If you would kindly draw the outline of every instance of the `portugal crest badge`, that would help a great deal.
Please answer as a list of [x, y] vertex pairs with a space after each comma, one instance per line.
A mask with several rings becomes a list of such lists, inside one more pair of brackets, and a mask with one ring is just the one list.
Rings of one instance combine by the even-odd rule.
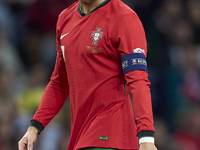
[[97, 46], [98, 46], [97, 43], [101, 38], [102, 40], [103, 33], [105, 33], [100, 30], [103, 28], [100, 28], [96, 27], [97, 30], [96, 31], [92, 31], [92, 33], [90, 37], [91, 39], [92, 37], [93, 43], [90, 45]]

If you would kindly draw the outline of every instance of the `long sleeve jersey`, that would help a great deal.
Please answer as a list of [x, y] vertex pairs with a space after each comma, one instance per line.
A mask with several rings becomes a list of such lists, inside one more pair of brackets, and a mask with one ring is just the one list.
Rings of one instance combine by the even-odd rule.
[[[136, 13], [120, 0], [106, 0], [95, 9], [88, 14], [84, 14], [81, 9], [80, 2], [76, 2], [66, 9], [59, 15], [56, 32], [57, 50], [57, 57], [54, 71], [44, 93], [39, 107], [31, 121], [31, 125], [35, 126], [41, 132], [54, 116], [60, 111], [69, 94], [70, 98], [71, 120], [71, 132], [68, 150], [74, 150], [89, 147], [96, 147], [126, 149], [138, 149], [138, 137], [148, 136], [152, 136], [155, 131], [154, 127], [151, 102], [150, 84], [146, 67], [147, 44], [144, 30], [141, 22]], [[130, 98], [129, 93], [131, 93], [133, 100], [133, 108]]]

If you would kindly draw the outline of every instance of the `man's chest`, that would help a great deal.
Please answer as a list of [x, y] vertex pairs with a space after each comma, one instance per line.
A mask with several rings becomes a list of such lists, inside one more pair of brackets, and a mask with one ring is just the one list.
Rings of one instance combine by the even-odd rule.
[[79, 19], [70, 20], [64, 24], [63, 28], [60, 32], [60, 38], [61, 50], [62, 48], [64, 58], [69, 60], [74, 59], [79, 59], [83, 57], [100, 57], [104, 56], [109, 57], [117, 56], [117, 50], [115, 46], [112, 41], [112, 33], [110, 32], [111, 26], [108, 20], [104, 19], [101, 18], [97, 19], [93, 17], [87, 17], [89, 18], [77, 20]]

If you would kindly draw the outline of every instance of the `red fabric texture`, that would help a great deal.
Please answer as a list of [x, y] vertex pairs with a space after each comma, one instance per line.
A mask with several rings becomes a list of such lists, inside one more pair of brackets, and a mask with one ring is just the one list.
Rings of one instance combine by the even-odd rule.
[[[71, 135], [68, 150], [72, 150], [90, 147], [98, 147], [124, 149], [138, 149], [138, 141], [137, 134], [141, 131], [147, 130], [151, 131], [155, 131], [153, 121], [150, 92], [149, 88], [150, 84], [147, 72], [143, 71], [131, 71], [124, 76], [122, 70], [120, 57], [132, 53], [135, 48], [142, 48], [147, 53], [145, 33], [137, 14], [119, 0], [111, 0], [110, 2], [84, 17], [79, 14], [77, 10], [79, 2], [75, 3], [61, 13], [58, 20], [57, 27], [57, 48], [58, 54], [54, 71], [50, 82], [46, 88], [38, 110], [32, 119], [36, 120], [46, 126], [62, 107], [69, 93], [70, 96], [71, 116]], [[101, 31], [102, 38], [98, 37], [97, 45], [94, 45], [94, 38], [91, 33]], [[133, 97], [134, 112], [133, 114], [132, 104], [129, 95], [130, 91]], [[108, 140], [99, 140], [100, 136], [108, 137]], [[127, 81], [127, 89], [123, 86]], [[136, 127], [135, 120], [138, 122]], [[68, 34], [62, 38], [59, 37]]]

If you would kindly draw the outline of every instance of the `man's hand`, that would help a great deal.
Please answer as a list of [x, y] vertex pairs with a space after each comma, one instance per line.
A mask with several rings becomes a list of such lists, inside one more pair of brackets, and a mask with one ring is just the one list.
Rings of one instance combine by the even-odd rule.
[[153, 143], [149, 143], [145, 142], [146, 143], [141, 143], [140, 146], [139, 150], [157, 150], [157, 149]]
[[20, 141], [18, 143], [18, 149], [21, 150], [33, 150], [33, 146], [35, 145], [37, 138], [38, 134], [38, 130], [37, 129], [33, 127], [29, 127], [27, 131]]

